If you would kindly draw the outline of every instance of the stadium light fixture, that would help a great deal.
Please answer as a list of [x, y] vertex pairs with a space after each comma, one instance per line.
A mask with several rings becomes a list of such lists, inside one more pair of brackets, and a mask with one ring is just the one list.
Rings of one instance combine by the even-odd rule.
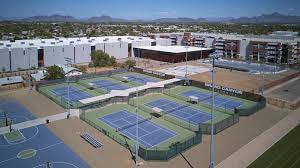
[[210, 147], [210, 163], [209, 168], [214, 168], [214, 130], [213, 119], [212, 117], [214, 112], [215, 104], [215, 96], [214, 92], [215, 88], [215, 83], [214, 79], [215, 73], [215, 60], [220, 58], [222, 56], [218, 53], [213, 53], [208, 57], [212, 58], [212, 89], [212, 94], [211, 111], [211, 130]]

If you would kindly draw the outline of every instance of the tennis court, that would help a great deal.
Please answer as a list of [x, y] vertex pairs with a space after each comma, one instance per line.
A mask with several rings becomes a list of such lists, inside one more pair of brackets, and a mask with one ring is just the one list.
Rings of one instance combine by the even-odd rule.
[[149, 120], [151, 119], [146, 119], [138, 115], [138, 116], [126, 110], [122, 110], [100, 117], [99, 120], [101, 121], [120, 132], [124, 135], [130, 138], [130, 139], [137, 140], [136, 135], [136, 130], [138, 125], [138, 141], [143, 145], [148, 148], [151, 148], [156, 146], [165, 141], [177, 135], [176, 134], [176, 133], [168, 129], [154, 123]]
[[70, 91], [69, 97], [71, 102], [78, 102], [79, 100], [92, 97], [91, 95], [86, 92], [83, 91], [73, 86], [70, 86], [69, 89], [68, 88], [68, 86], [66, 86], [62, 87], [54, 88], [51, 90], [52, 92], [55, 96], [59, 96], [63, 98], [64, 100], [68, 101], [68, 90]]
[[[164, 114], [173, 116], [181, 120], [183, 120], [189, 123], [197, 124], [204, 123], [212, 119], [212, 118], [211, 114], [209, 114], [199, 109], [197, 109], [186, 104], [182, 104], [178, 103], [177, 102], [162, 98], [163, 99], [157, 99], [153, 101], [144, 104], [147, 106], [153, 109], [154, 108], [161, 109], [164, 113]], [[212, 117], [215, 118], [215, 117], [216, 116]]]
[[129, 88], [128, 86], [121, 83], [117, 83], [109, 80], [96, 80], [98, 81], [94, 81], [90, 83], [91, 86], [95, 86], [95, 87], [103, 89], [107, 91], [116, 90], [125, 90]]
[[145, 75], [133, 74], [130, 74], [122, 76], [122, 78], [127, 80], [127, 81], [136, 83], [141, 84], [147, 84], [149, 82], [157, 82], [160, 80], [151, 77], [143, 76]]
[[[218, 107], [223, 109], [230, 110], [234, 111], [234, 109], [243, 105], [243, 102], [235, 100], [228, 98], [225, 97], [220, 95], [216, 95], [215, 98], [215, 107]], [[197, 98], [199, 102], [209, 105], [211, 105], [211, 94], [207, 92], [203, 92], [199, 90], [188, 90], [190, 91], [183, 92], [178, 95], [188, 98], [189, 98], [192, 96]]]

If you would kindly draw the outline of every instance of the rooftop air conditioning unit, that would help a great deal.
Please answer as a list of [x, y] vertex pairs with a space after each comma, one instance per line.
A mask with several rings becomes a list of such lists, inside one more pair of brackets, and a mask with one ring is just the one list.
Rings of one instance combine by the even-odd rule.
[[41, 43], [45, 43], [45, 41], [41, 41]]
[[79, 39], [77, 39], [77, 41], [82, 41]]
[[6, 47], [11, 47], [11, 44], [6, 44]]
[[51, 44], [55, 44], [55, 42], [51, 42]]
[[35, 44], [33, 43], [29, 43], [30, 46], [33, 46]]
[[4, 45], [4, 43], [0, 43], [0, 45]]
[[21, 41], [21, 44], [25, 44], [24, 40], [22, 43]]
[[75, 41], [70, 41], [70, 44], [73, 44], [74, 42]]
[[59, 40], [59, 38], [55, 38], [55, 40]]

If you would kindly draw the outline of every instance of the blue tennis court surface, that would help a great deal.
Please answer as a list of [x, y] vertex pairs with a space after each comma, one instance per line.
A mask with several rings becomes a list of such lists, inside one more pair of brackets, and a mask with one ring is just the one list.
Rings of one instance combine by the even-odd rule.
[[166, 115], [170, 115], [175, 117], [181, 120], [185, 121], [189, 123], [197, 124], [204, 123], [212, 119], [211, 114], [206, 113], [199, 109], [197, 109], [188, 105], [182, 104], [166, 99], [158, 99], [156, 100], [155, 100], [145, 104], [147, 106], [151, 108], [153, 108], [155, 107], [160, 109], [163, 110]]
[[[74, 87], [75, 86], [70, 86], [70, 95], [69, 95], [71, 103], [72, 102], [78, 102], [79, 100], [92, 97], [91, 95], [86, 92], [83, 91], [78, 88]], [[67, 102], [68, 100], [68, 86], [63, 86], [65, 87], [61, 87], [52, 89], [52, 91], [55, 96], [59, 96], [66, 100]]]
[[[89, 167], [85, 161], [84, 161], [77, 155], [66, 145], [48, 129], [43, 125], [39, 125], [41, 126], [32, 127], [20, 130], [20, 131], [24, 138], [18, 141], [11, 143], [6, 140], [3, 135], [0, 135], [0, 168], [17, 168], [21, 167], [28, 168], [33, 168], [31, 167], [40, 168], [46, 167], [48, 161], [53, 167], [68, 168], [87, 168]], [[6, 111], [9, 117], [15, 121], [14, 123], [18, 123], [23, 122], [29, 120], [35, 119], [35, 117], [26, 109], [17, 102], [13, 100], [6, 100], [0, 99], [0, 108]], [[22, 151], [30, 149], [35, 150], [37, 154], [33, 156], [26, 159], [22, 159], [17, 156]]]
[[124, 110], [116, 112], [106, 115], [98, 119], [101, 121], [105, 123], [111, 127], [117, 130], [117, 129], [121, 129], [120, 132], [131, 139], [136, 140], [136, 132], [137, 124], [135, 123], [138, 123], [138, 141], [143, 145], [148, 148], [150, 148], [154, 147], [167, 140], [177, 135], [176, 134], [176, 133], [168, 129], [154, 123], [148, 120], [145, 120], [143, 117], [139, 116], [138, 117], [134, 114], [127, 111], [127, 110]]
[[98, 88], [100, 88], [108, 91], [115, 90], [125, 90], [129, 88], [128, 86], [121, 83], [118, 83], [107, 80], [97, 80], [99, 81], [95, 81], [91, 82], [92, 84]]
[[[218, 107], [225, 109], [232, 110], [232, 112], [235, 108], [240, 106], [243, 105], [243, 102], [224, 97], [224, 96], [217, 95], [216, 97], [215, 95], [215, 106]], [[188, 98], [191, 96], [197, 97], [199, 100], [199, 102], [206, 103], [204, 104], [211, 105], [211, 94], [206, 92], [204, 92], [197, 90], [189, 90], [191, 91], [187, 91], [179, 94], [182, 96]]]
[[130, 75], [125, 75], [121, 77], [126, 77], [128, 81], [137, 83], [142, 84], [147, 84], [147, 82], [156, 82], [160, 81], [154, 78], [148, 77], [143, 75], [135, 74], [128, 74]]

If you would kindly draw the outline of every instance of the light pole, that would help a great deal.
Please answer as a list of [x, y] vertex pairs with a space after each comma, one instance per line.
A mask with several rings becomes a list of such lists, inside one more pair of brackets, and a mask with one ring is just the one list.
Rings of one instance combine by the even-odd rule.
[[188, 72], [187, 67], [188, 69], [188, 62], [187, 64], [188, 58], [188, 44], [189, 44], [187, 40], [185, 43], [186, 52], [185, 59], [186, 65], [185, 69], [186, 67], [185, 72], [185, 83], [188, 83]]
[[215, 85], [214, 77], [215, 73], [215, 59], [218, 59], [219, 56], [217, 54], [213, 53], [210, 57], [212, 57], [213, 62], [212, 67], [212, 94], [211, 111], [211, 130], [210, 147], [210, 163], [209, 168], [214, 168], [214, 129], [213, 120], [213, 116], [215, 105], [215, 93], [214, 95]]
[[138, 87], [136, 87], [136, 104], [135, 108], [136, 116], [136, 139], [135, 154], [136, 162], [135, 167], [137, 168], [138, 166], [138, 159], [139, 155], [138, 157], [139, 145], [139, 141], [138, 136], [139, 138], [138, 133]]
[[[70, 87], [69, 83], [70, 83], [69, 79], [69, 75], [67, 75], [68, 90], [68, 98], [67, 107], [68, 111], [67, 118], [69, 118], [70, 114]], [[72, 59], [67, 57], [64, 58], [67, 64], [67, 72], [68, 70], [67, 74], [69, 71], [69, 66], [73, 65], [72, 64]]]

